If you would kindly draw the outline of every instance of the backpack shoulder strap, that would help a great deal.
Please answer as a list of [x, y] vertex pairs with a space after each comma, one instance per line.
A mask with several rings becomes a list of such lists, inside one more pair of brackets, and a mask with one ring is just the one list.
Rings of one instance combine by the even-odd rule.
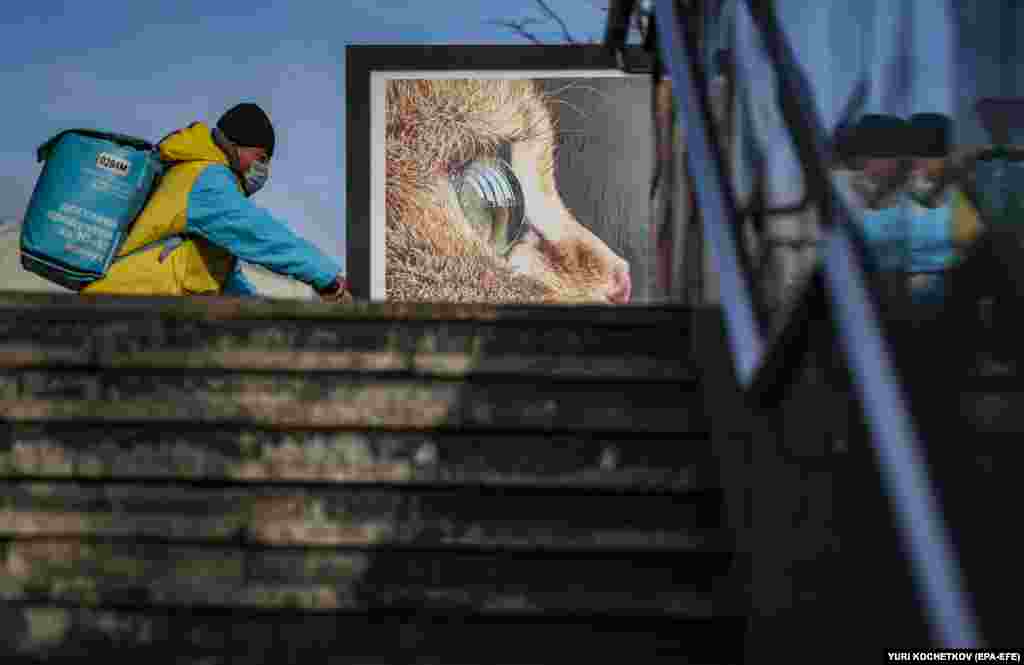
[[113, 262], [115, 263], [131, 256], [136, 255], [157, 247], [164, 247], [157, 260], [162, 263], [175, 249], [183, 244], [186, 238], [185, 234], [175, 234], [143, 245], [124, 255], [115, 258]]

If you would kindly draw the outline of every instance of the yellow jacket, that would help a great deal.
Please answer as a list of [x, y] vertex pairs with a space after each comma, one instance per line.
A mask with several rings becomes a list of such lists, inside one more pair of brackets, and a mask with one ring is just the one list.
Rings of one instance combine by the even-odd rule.
[[[162, 248], [158, 246], [114, 262], [105, 277], [84, 288], [82, 294], [182, 295], [219, 293], [235, 265], [236, 260], [230, 253], [200, 237], [191, 237], [160, 261]], [[195, 123], [172, 134], [159, 144], [160, 159], [171, 164], [132, 227], [118, 255], [123, 256], [149, 243], [185, 232], [187, 223], [188, 197], [197, 178], [211, 164], [229, 165], [226, 155], [213, 141], [210, 128], [202, 123]]]
[[977, 239], [983, 230], [983, 225], [978, 211], [964, 192], [956, 187], [954, 194], [952, 216], [952, 234], [954, 245], [962, 252], [969, 248]]

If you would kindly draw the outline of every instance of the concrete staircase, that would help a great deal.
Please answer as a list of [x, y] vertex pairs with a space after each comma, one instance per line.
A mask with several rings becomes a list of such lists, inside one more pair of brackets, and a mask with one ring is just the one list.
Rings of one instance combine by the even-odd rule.
[[693, 312], [684, 308], [501, 308], [462, 306], [358, 305], [344, 308], [285, 301], [84, 299], [69, 295], [0, 293], [0, 529], [4, 626], [0, 654], [33, 662], [122, 657], [209, 663], [740, 663], [744, 614], [724, 583], [734, 547], [722, 520], [722, 497], [692, 340]]

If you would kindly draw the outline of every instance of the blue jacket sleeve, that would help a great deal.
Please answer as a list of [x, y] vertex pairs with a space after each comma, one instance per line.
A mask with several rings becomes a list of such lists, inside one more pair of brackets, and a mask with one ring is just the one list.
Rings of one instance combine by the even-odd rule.
[[203, 170], [189, 193], [186, 232], [200, 236], [245, 261], [263, 266], [276, 273], [289, 276], [320, 289], [326, 287], [341, 271], [340, 265], [313, 245], [295, 234], [282, 222], [275, 219], [264, 209], [254, 204], [241, 192], [231, 171], [225, 166], [213, 165]]
[[242, 270], [241, 263], [237, 262], [235, 267], [225, 283], [223, 289], [224, 295], [245, 296], [259, 296], [263, 295], [259, 291], [245, 275]]

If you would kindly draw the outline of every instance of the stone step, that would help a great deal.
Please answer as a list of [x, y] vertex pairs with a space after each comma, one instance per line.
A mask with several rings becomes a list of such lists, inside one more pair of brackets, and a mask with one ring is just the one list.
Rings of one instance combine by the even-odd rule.
[[57, 424], [0, 423], [0, 479], [72, 479], [259, 484], [361, 485], [378, 483], [413, 486], [504, 486], [609, 491], [688, 492], [718, 487], [719, 482], [705, 435], [651, 435], [638, 432], [601, 435], [482, 431], [364, 431], [187, 426], [159, 427], [105, 423], [92, 424], [69, 422]]
[[[575, 356], [688, 358], [692, 310], [678, 307], [624, 307], [620, 308], [548, 306], [524, 308], [451, 305], [406, 306], [394, 303], [337, 307], [307, 303], [267, 302], [221, 298], [185, 300], [87, 297], [0, 293], [0, 339], [11, 354], [28, 350], [61, 350], [67, 362], [106, 361], [130, 362], [131, 353], [176, 351], [219, 352], [221, 360], [232, 359], [228, 352], [266, 351], [280, 354], [313, 352], [461, 354], [470, 358], [509, 356], [542, 357]], [[337, 363], [355, 362], [338, 355]]]
[[41, 538], [7, 543], [0, 594], [4, 601], [54, 601], [88, 606], [223, 607], [365, 612], [394, 609], [412, 609], [481, 612], [504, 609], [528, 613], [564, 613], [583, 612], [659, 614], [689, 618], [709, 618], [716, 615], [712, 575], [724, 573], [726, 560], [718, 556], [712, 561], [647, 554], [638, 559], [634, 553], [603, 556], [554, 556], [513, 550], [472, 552], [447, 550], [418, 550], [415, 557], [401, 550], [230, 549], [143, 542], [113, 543]]
[[716, 491], [688, 495], [556, 492], [528, 488], [390, 489], [377, 486], [289, 489], [258, 486], [245, 488], [212, 488], [136, 483], [117, 485], [69, 482], [7, 482], [0, 484], [0, 537], [13, 541], [36, 538], [93, 539], [127, 542], [153, 540], [167, 543], [184, 542], [200, 545], [388, 548], [392, 547], [492, 549], [557, 553], [614, 551], [698, 553], [725, 553], [729, 547], [723, 534], [718, 530], [720, 497]]
[[534, 614], [509, 610], [457, 614], [448, 612], [300, 613], [288, 610], [192, 607], [187, 610], [151, 608], [143, 614], [131, 609], [95, 609], [52, 605], [48, 607], [0, 606], [10, 646], [2, 651], [21, 662], [33, 657], [48, 663], [82, 662], [118, 658], [143, 658], [163, 663], [174, 653], [175, 662], [252, 664], [341, 662], [363, 665], [393, 665], [397, 663], [445, 663], [487, 665], [563, 665], [569, 652], [572, 662], [627, 662], [676, 665], [741, 662], [734, 637], [742, 632], [741, 620], [722, 618], [712, 621], [639, 614]]
[[201, 371], [112, 371], [20, 369], [0, 373], [0, 418], [10, 421], [68, 421], [220, 423], [299, 427], [413, 428], [474, 427], [571, 431], [640, 431], [656, 433], [707, 432], [707, 421], [698, 393], [686, 387], [653, 383], [630, 384], [512, 380], [443, 381], [439, 380], [372, 377], [347, 374], [232, 373]]
[[600, 381], [633, 381], [693, 384], [696, 380], [691, 363], [682, 359], [653, 357], [639, 354], [609, 356], [583, 356], [521, 353], [516, 355], [482, 356], [459, 352], [446, 353], [386, 351], [304, 351], [249, 349], [241, 350], [157, 350], [126, 352], [54, 346], [42, 348], [0, 343], [0, 371], [34, 368], [71, 371], [82, 370], [199, 370], [270, 371], [296, 373], [355, 372], [389, 375], [448, 378], [499, 377], [503, 376]]

